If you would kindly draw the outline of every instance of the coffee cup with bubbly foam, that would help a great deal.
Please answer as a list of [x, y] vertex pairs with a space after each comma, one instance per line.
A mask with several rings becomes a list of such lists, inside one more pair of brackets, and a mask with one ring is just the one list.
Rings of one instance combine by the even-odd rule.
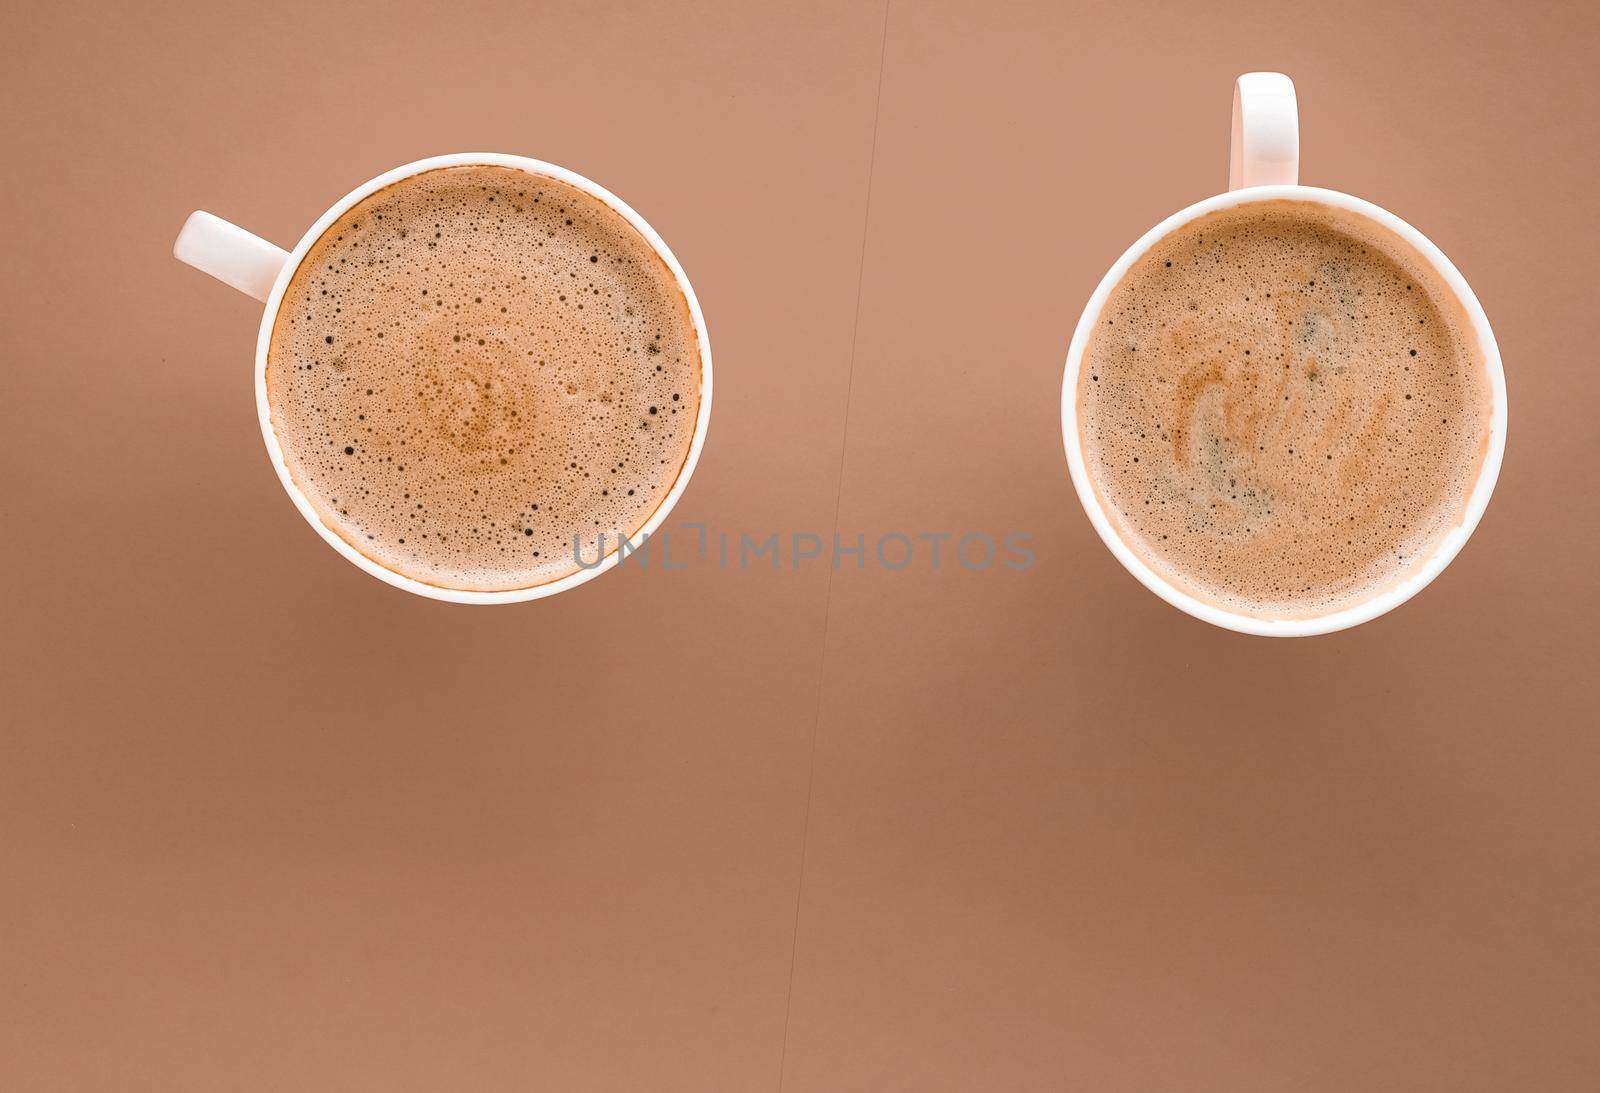
[[1091, 522], [1112, 553], [1136, 578], [1174, 606], [1221, 627], [1265, 636], [1306, 636], [1351, 627], [1394, 609], [1432, 581], [1460, 550], [1483, 514], [1503, 459], [1507, 417], [1504, 375], [1493, 332], [1473, 292], [1445, 255], [1415, 228], [1372, 203], [1342, 193], [1298, 184], [1298, 119], [1294, 85], [1279, 73], [1250, 73], [1235, 84], [1230, 191], [1189, 206], [1150, 230], [1106, 273], [1079, 321], [1067, 358], [1062, 399], [1063, 434], [1071, 478]]
[[177, 257], [265, 303], [255, 370], [258, 415], [269, 456], [288, 495], [320, 536], [356, 566], [392, 585], [431, 598], [464, 603], [505, 603], [540, 598], [577, 586], [613, 567], [663, 523], [695, 469], [709, 421], [713, 372], [705, 322], [690, 283], [666, 244], [640, 215], [599, 185], [564, 168], [518, 156], [469, 152], [418, 161], [378, 176], [339, 200], [289, 253], [209, 213], [192, 214], [173, 248]]

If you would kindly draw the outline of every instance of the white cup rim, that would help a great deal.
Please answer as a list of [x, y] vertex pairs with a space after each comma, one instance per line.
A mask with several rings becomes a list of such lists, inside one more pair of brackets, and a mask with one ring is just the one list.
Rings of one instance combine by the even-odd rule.
[[[1243, 188], [1215, 195], [1174, 213], [1148, 231], [1123, 254], [1101, 280], [1079, 319], [1066, 361], [1062, 394], [1062, 426], [1068, 466], [1077, 495], [1098, 535], [1119, 562], [1146, 587], [1172, 605], [1197, 618], [1229, 630], [1261, 636], [1296, 637], [1331, 633], [1366, 622], [1398, 607], [1431, 583], [1458, 553], [1482, 518], [1502, 463], [1507, 427], [1507, 398], [1501, 357], [1486, 315], [1468, 283], [1444, 253], [1415, 227], [1375, 204], [1338, 191], [1301, 185], [1273, 185]], [[1432, 266], [1461, 304], [1477, 337], [1490, 384], [1492, 403], [1487, 448], [1461, 522], [1446, 532], [1425, 562], [1373, 596], [1341, 611], [1307, 618], [1271, 619], [1230, 611], [1197, 598], [1175, 587], [1134, 553], [1106, 515], [1087, 472], [1081, 447], [1076, 396], [1083, 355], [1109, 296], [1135, 261], [1156, 243], [1186, 223], [1217, 210], [1270, 200], [1310, 201], [1363, 216], [1398, 235]]]
[[583, 568], [557, 580], [524, 588], [489, 591], [455, 589], [430, 584], [391, 570], [357, 550], [328, 526], [292, 478], [272, 424], [266, 384], [267, 361], [271, 337], [285, 290], [311, 247], [348, 209], [375, 192], [411, 176], [435, 169], [468, 166], [496, 166], [517, 169], [566, 183], [598, 199], [620, 214], [642, 235], [670, 269], [686, 301], [697, 335], [701, 369], [700, 402], [690, 449], [670, 489], [645, 524], [626, 541], [630, 552], [638, 548], [665, 520], [686, 487], [700, 456], [708, 427], [712, 398], [712, 361], [706, 323], [691, 283], [667, 244], [643, 217], [610, 191], [577, 172], [544, 161], [505, 153], [464, 152], [424, 158], [395, 168], [364, 183], [336, 202], [308, 230], [283, 264], [266, 302], [256, 350], [255, 381], [258, 418], [269, 456], [282, 485], [304, 518], [330, 546], [359, 568], [390, 585], [431, 599], [464, 604], [505, 604], [544, 598], [580, 586], [618, 565], [626, 551], [614, 550], [592, 568]]

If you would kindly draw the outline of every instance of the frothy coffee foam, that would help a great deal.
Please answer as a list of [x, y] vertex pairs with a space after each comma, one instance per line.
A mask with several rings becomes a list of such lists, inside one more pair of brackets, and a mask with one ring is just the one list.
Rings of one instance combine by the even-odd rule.
[[351, 207], [312, 247], [285, 293], [268, 352], [267, 388], [273, 426], [293, 479], [327, 525], [359, 551], [391, 570], [440, 587], [482, 590], [523, 588], [575, 573], [574, 536], [591, 563], [603, 533], [609, 550], [644, 524], [669, 492], [688, 454], [701, 398], [697, 333], [673, 274], [639, 232], [611, 207], [562, 181], [505, 167], [465, 167], [432, 170], [391, 185]]
[[1459, 523], [1486, 450], [1491, 399], [1482, 355], [1466, 315], [1432, 268], [1398, 237], [1366, 219], [1308, 202], [1270, 201], [1210, 213], [1174, 231], [1141, 256], [1114, 289], [1087, 348], [1078, 385], [1080, 431], [1087, 470], [1122, 539], [1156, 571], [1180, 588], [1226, 609], [1263, 617], [1293, 618], [1324, 614], [1360, 603], [1423, 562], [1444, 532]]

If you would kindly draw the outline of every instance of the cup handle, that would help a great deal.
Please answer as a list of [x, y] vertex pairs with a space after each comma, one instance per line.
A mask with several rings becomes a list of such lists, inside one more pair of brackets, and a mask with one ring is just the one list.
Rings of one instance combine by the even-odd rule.
[[1236, 82], [1233, 100], [1229, 190], [1268, 185], [1294, 185], [1298, 183], [1299, 138], [1297, 101], [1293, 80], [1280, 72], [1252, 72], [1240, 76]]
[[196, 211], [189, 215], [172, 249], [175, 257], [262, 302], [266, 301], [277, 278], [290, 257], [287, 251], [231, 223], [204, 211]]

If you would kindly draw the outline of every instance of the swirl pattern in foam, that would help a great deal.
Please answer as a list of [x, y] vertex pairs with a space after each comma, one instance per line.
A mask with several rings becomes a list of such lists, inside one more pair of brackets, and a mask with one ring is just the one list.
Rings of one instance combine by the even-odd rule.
[[699, 411], [701, 372], [697, 332], [674, 275], [645, 238], [615, 209], [564, 182], [508, 167], [439, 168], [394, 183], [347, 210], [313, 245], [285, 292], [269, 347], [266, 382], [272, 423], [292, 477], [326, 524], [359, 551], [393, 571], [435, 586], [475, 590], [525, 589], [576, 572], [574, 541], [588, 563], [640, 528], [663, 501], [687, 458]]
[[1078, 385], [1079, 425], [1086, 466], [1104, 507], [1124, 541], [1158, 573], [1184, 591], [1229, 610], [1270, 619], [1329, 614], [1368, 599], [1423, 562], [1443, 534], [1461, 520], [1487, 446], [1491, 398], [1484, 362], [1467, 315], [1428, 263], [1399, 238], [1367, 219], [1309, 202], [1275, 200], [1250, 203], [1202, 216], [1164, 237], [1139, 258], [1113, 290], [1087, 348]]

